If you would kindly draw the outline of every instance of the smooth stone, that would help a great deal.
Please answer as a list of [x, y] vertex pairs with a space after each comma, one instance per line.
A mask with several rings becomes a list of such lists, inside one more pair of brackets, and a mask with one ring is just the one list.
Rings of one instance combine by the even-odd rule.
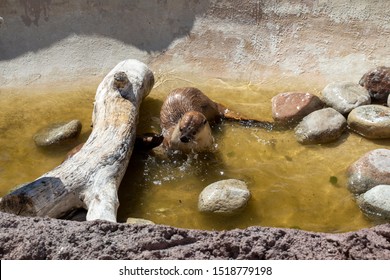
[[68, 122], [55, 123], [43, 128], [36, 133], [33, 138], [37, 146], [42, 146], [42, 147], [60, 144], [70, 139], [76, 138], [80, 134], [82, 127], [82, 123], [78, 120], [73, 120]]
[[348, 183], [348, 187], [351, 192], [357, 194], [361, 194], [378, 185], [384, 185], [382, 184], [390, 185], [390, 150], [386, 149], [377, 149], [367, 153], [360, 158], [356, 161], [349, 167], [347, 171]]
[[348, 116], [348, 120], [347, 120], [349, 128], [355, 132], [367, 138], [371, 139], [375, 139], [390, 138], [390, 108], [385, 106], [379, 105], [364, 105], [366, 106], [361, 106], [352, 110]]
[[303, 120], [299, 123], [295, 129], [295, 135], [298, 142], [302, 144], [317, 144], [328, 143], [336, 140], [340, 137], [347, 127], [347, 123], [345, 117], [333, 108], [325, 108], [314, 112], [303, 118]]
[[282, 125], [293, 124], [300, 121], [304, 117], [309, 114], [317, 110], [322, 109], [324, 105], [318, 96], [308, 93], [288, 92], [286, 93], [281, 93], [273, 97], [271, 101], [272, 103], [272, 116], [274, 120]]
[[363, 87], [358, 84], [350, 82], [334, 82], [329, 84], [323, 89], [322, 94], [322, 99], [328, 106], [333, 108], [339, 112], [344, 115], [348, 113], [357, 107], [364, 105], [370, 104], [371, 100], [370, 96], [367, 90]]
[[129, 224], [146, 225], [154, 225], [155, 223], [149, 220], [138, 218], [133, 218], [129, 217], [131, 218], [127, 218], [126, 223]]
[[202, 212], [216, 213], [225, 214], [232, 214], [236, 213], [244, 208], [249, 200], [251, 195], [249, 191], [245, 182], [239, 180], [233, 179], [229, 179], [227, 180], [222, 180], [211, 184], [204, 188], [199, 196], [198, 203], [198, 210]]
[[369, 190], [360, 196], [357, 200], [359, 206], [363, 212], [370, 216], [378, 217], [384, 219], [390, 219], [390, 185], [378, 185]]
[[388, 99], [390, 92], [390, 67], [380, 66], [365, 73], [359, 82], [361, 86], [365, 87], [372, 98], [380, 102], [384, 102], [388, 101]]

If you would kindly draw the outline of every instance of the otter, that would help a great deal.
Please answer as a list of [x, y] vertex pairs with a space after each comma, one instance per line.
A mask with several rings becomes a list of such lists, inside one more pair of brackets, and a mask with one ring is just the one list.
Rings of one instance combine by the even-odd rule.
[[180, 151], [184, 153], [188, 153], [192, 152], [196, 153], [212, 151], [214, 140], [211, 128], [212, 125], [219, 122], [224, 119], [233, 121], [237, 121], [249, 125], [257, 125], [263, 127], [272, 127], [272, 122], [262, 121], [247, 118], [236, 112], [230, 110], [226, 107], [213, 101], [197, 88], [191, 87], [178, 88], [169, 93], [161, 108], [160, 117], [160, 123], [162, 131], [164, 147], [169, 151]]

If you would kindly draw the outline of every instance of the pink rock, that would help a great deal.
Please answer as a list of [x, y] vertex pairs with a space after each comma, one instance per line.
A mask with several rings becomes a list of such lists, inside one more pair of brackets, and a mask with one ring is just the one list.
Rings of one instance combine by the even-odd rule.
[[319, 109], [323, 108], [323, 103], [318, 97], [314, 95], [309, 93], [288, 92], [286, 93], [281, 93], [277, 95], [272, 98], [272, 113], [273, 119], [277, 122], [281, 124], [293, 124], [298, 122], [302, 119], [307, 115]]

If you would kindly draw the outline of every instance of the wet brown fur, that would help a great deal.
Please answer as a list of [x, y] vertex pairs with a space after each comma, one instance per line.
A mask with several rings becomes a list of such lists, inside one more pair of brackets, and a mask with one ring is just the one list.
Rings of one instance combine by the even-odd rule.
[[259, 123], [263, 126], [269, 125], [271, 123], [248, 119], [218, 103], [214, 102], [198, 89], [191, 87], [187, 87], [185, 88], [177, 88], [170, 93], [162, 106], [160, 114], [160, 119], [162, 131], [164, 138], [164, 144], [166, 147], [170, 147], [173, 133], [176, 133], [175, 128], [178, 124], [180, 127], [180, 132], [184, 131], [187, 125], [193, 130], [202, 127], [204, 118], [211, 125], [223, 119], [246, 122], [254, 122]]
[[204, 115], [209, 123], [213, 123], [224, 117], [218, 104], [214, 102], [205, 95], [198, 89], [190, 87], [186, 88], [179, 88], [174, 90], [169, 94], [167, 98], [163, 104], [161, 109], [160, 116], [161, 126], [163, 130], [167, 130], [172, 127], [175, 126], [185, 113], [192, 111], [200, 112]]

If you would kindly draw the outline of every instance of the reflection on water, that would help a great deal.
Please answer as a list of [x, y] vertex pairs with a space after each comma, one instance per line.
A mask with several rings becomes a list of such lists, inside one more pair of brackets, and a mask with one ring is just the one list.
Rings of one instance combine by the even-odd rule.
[[[352, 196], [346, 188], [345, 170], [349, 165], [367, 151], [389, 145], [388, 141], [372, 142], [353, 134], [346, 134], [339, 142], [327, 145], [302, 146], [296, 142], [293, 131], [271, 131], [225, 122], [214, 128], [217, 149], [217, 153], [182, 159], [168, 159], [158, 151], [147, 153], [134, 153], [119, 191], [121, 205], [118, 212], [118, 221], [124, 221], [128, 217], [144, 218], [155, 222], [179, 227], [221, 230], [259, 225], [263, 226], [286, 227], [325, 232], [344, 232], [375, 225], [360, 212]], [[35, 147], [32, 136], [39, 128], [49, 123], [78, 118], [83, 122], [82, 134], [76, 145], [89, 136], [94, 91], [83, 90], [54, 95], [22, 92], [0, 92], [0, 196], [4, 194], [14, 186], [32, 180], [60, 163], [71, 146], [47, 151]], [[281, 91], [264, 91], [259, 87], [251, 85], [227, 84], [221, 81], [214, 80], [208, 83], [196, 85], [214, 100], [251, 117], [270, 120], [271, 112], [271, 98]], [[244, 179], [253, 195], [246, 209], [237, 216], [225, 217], [201, 214], [197, 210], [198, 195], [204, 187], [215, 181], [229, 178]], [[178, 86], [195, 86], [187, 81], [171, 80], [156, 87], [142, 105], [138, 133], [159, 131], [159, 112], [162, 102], [169, 91]]]

